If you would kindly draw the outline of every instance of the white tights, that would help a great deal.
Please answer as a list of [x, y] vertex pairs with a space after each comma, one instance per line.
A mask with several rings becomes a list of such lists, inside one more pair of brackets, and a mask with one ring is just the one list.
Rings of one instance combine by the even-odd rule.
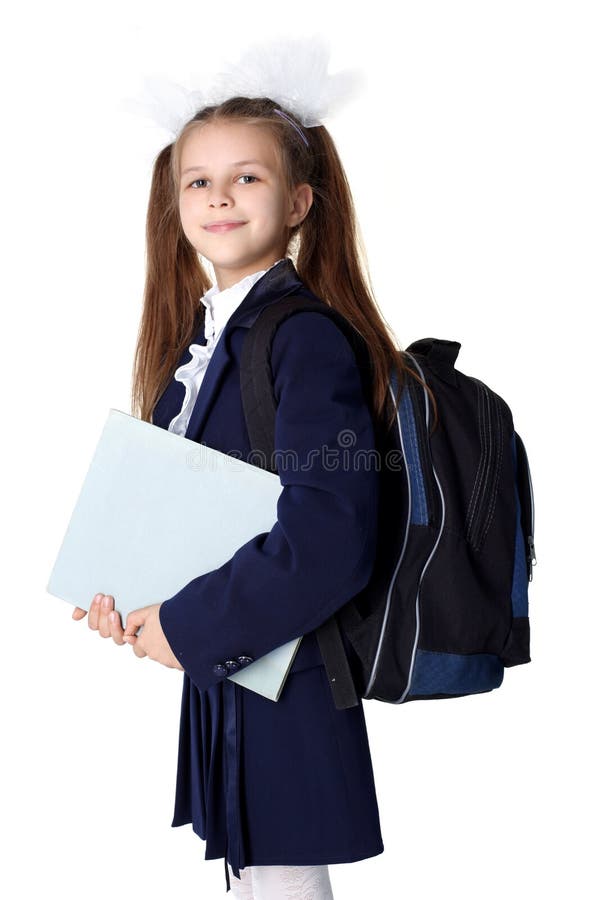
[[241, 880], [234, 876], [228, 862], [231, 891], [231, 896], [237, 900], [334, 900], [327, 865], [315, 866], [247, 866], [240, 870]]

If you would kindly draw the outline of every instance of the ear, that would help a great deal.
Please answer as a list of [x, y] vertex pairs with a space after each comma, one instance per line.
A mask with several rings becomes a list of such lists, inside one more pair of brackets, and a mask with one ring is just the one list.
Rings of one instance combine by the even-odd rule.
[[301, 223], [308, 213], [313, 201], [313, 192], [311, 186], [307, 183], [303, 183], [295, 187], [291, 197], [292, 207], [287, 223], [288, 227], [293, 227]]

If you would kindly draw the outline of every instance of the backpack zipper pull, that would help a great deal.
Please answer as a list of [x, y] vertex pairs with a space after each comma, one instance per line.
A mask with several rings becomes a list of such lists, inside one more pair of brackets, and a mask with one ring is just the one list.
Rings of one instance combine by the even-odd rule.
[[532, 569], [533, 565], [537, 565], [537, 561], [535, 553], [534, 542], [533, 536], [529, 535], [527, 539], [529, 547], [527, 560], [528, 566], [528, 573], [529, 581], [531, 582], [533, 578]]

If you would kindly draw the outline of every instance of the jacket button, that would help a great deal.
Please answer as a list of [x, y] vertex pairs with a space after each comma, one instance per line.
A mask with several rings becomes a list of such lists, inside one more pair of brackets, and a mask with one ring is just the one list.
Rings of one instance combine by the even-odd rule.
[[253, 657], [243, 655], [238, 657], [237, 658], [238, 663], [242, 666], [248, 665], [253, 662]]
[[228, 674], [237, 671], [240, 667], [240, 663], [235, 660], [226, 660], [225, 664]]
[[219, 663], [213, 666], [213, 670], [214, 674], [221, 676], [226, 676], [228, 673], [226, 666], [221, 663]]

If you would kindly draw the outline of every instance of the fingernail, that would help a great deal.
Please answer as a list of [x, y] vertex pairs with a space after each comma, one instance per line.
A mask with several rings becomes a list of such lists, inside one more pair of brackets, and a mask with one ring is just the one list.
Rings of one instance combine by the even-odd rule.
[[116, 618], [116, 613], [113, 611], [111, 611], [108, 617], [110, 622], [113, 623], [115, 622]]
[[105, 595], [102, 602], [103, 602], [103, 606], [107, 608], [110, 606], [110, 599], [109, 595]]

